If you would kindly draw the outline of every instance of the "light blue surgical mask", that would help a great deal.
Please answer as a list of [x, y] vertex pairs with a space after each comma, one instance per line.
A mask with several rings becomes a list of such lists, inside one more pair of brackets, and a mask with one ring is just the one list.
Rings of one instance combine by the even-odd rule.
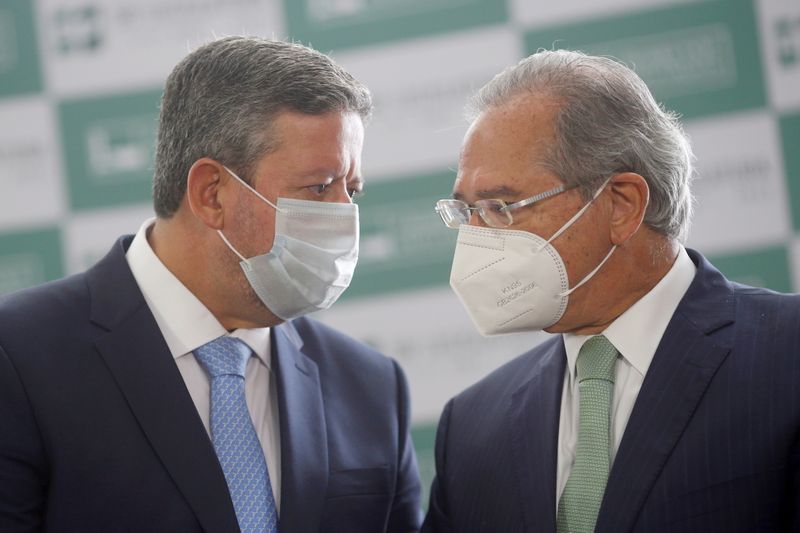
[[359, 237], [359, 213], [357, 204], [314, 201], [284, 198], [278, 198], [275, 205], [227, 168], [223, 167], [246, 188], [276, 210], [275, 233], [272, 249], [268, 253], [249, 258], [242, 257], [219, 229], [219, 234], [228, 247], [241, 259], [240, 265], [256, 295], [277, 317], [288, 320], [319, 310], [329, 308], [349, 286], [358, 259]]

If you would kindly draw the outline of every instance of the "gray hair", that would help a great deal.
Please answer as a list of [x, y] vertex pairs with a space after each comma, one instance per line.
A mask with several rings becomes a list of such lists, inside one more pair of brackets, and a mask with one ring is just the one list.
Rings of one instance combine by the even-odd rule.
[[186, 192], [186, 178], [193, 163], [203, 157], [210, 157], [229, 167], [247, 181], [259, 159], [277, 147], [279, 142], [270, 131], [270, 123], [278, 113], [289, 110], [318, 116], [333, 111], [358, 113], [365, 122], [372, 112], [372, 100], [369, 90], [325, 55], [300, 44], [248, 37], [226, 37], [204, 45], [186, 56], [174, 69], [167, 79], [161, 103], [153, 185], [154, 208], [158, 217], [169, 218], [176, 212]]
[[546, 151], [542, 165], [557, 174], [566, 186], [579, 186], [586, 201], [606, 179], [620, 172], [634, 172], [644, 177], [650, 189], [650, 198], [643, 222], [658, 232], [681, 241], [685, 240], [692, 211], [692, 198], [690, 187], [693, 176], [693, 156], [689, 142], [675, 114], [661, 107], [654, 99], [644, 82], [630, 69], [614, 59], [587, 55], [579, 52], [558, 50], [537, 52], [497, 75], [476, 94], [468, 107], [468, 116], [471, 121], [488, 108], [502, 106], [517, 97], [527, 94], [548, 97], [559, 106], [554, 115], [555, 142]]

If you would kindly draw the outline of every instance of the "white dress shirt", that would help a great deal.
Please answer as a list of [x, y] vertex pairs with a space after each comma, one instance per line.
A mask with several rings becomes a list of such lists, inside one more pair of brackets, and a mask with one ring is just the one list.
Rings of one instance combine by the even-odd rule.
[[[611, 410], [611, 458], [612, 464], [643, 381], [662, 336], [680, 301], [694, 278], [696, 267], [682, 246], [678, 257], [669, 271], [654, 287], [609, 325], [602, 333], [622, 355], [616, 359], [615, 380]], [[579, 413], [579, 391], [576, 375], [576, 362], [580, 348], [592, 335], [567, 334], [563, 335], [567, 359], [566, 374], [563, 386], [558, 441], [557, 490], [557, 502], [561, 496], [573, 466], [577, 444]]]
[[265, 456], [276, 506], [279, 512], [281, 479], [280, 434], [276, 380], [271, 368], [270, 328], [238, 329], [229, 333], [212, 314], [165, 266], [154, 253], [148, 242], [148, 233], [155, 219], [145, 221], [134, 238], [126, 254], [127, 261], [172, 355], [205, 427], [210, 436], [210, 381], [206, 372], [194, 357], [193, 350], [223, 335], [229, 335], [239, 338], [251, 348], [255, 356], [250, 358], [246, 367], [245, 386], [246, 402]]

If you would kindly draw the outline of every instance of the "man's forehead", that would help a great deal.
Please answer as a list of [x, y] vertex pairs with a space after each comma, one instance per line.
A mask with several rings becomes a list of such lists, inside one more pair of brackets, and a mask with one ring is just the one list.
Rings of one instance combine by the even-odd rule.
[[[273, 116], [268, 132], [287, 141], [295, 142], [299, 139], [329, 144], [347, 142], [354, 142], [360, 145], [363, 141], [364, 129], [363, 122], [360, 116], [354, 112], [344, 111], [330, 111], [318, 114], [310, 114], [289, 110], [284, 110]], [[298, 148], [308, 148], [308, 146], [302, 145]]]
[[475, 200], [489, 198], [512, 199], [560, 185], [561, 181], [555, 173], [546, 167], [531, 160], [528, 164], [511, 166], [499, 164], [497, 159], [488, 157], [479, 162], [473, 159], [468, 166], [459, 166], [453, 188], [453, 197], [471, 202]]
[[526, 137], [533, 132], [544, 138], [552, 138], [554, 132], [555, 120], [558, 110], [562, 108], [563, 103], [556, 99], [547, 95], [536, 93], [525, 93], [513, 97], [501, 104], [490, 106], [477, 114], [465, 133], [462, 149], [472, 140], [476, 138], [480, 139], [489, 132], [496, 134], [504, 134], [513, 138]]

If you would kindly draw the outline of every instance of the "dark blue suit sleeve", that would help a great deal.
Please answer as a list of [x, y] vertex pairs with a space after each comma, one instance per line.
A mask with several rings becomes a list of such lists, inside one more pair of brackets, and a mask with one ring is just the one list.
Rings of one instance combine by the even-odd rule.
[[7, 533], [16, 533], [37, 531], [41, 529], [45, 494], [45, 462], [40, 435], [31, 406], [17, 372], [5, 351], [0, 346], [0, 531]]
[[403, 372], [393, 360], [395, 370], [398, 393], [398, 412], [399, 420], [398, 427], [400, 440], [397, 482], [395, 496], [392, 506], [386, 532], [399, 533], [415, 532], [419, 530], [421, 520], [420, 489], [420, 484], [416, 457], [410, 433], [410, 402], [407, 382]]
[[791, 514], [789, 522], [790, 526], [788, 530], [796, 533], [800, 533], [800, 435], [799, 433], [794, 444], [794, 448], [790, 468], [790, 480], [791, 484], [789, 493], [789, 499], [788, 503]]
[[445, 407], [438, 426], [436, 438], [435, 452], [436, 476], [433, 482], [430, 493], [429, 508], [422, 527], [422, 533], [451, 533], [452, 529], [446, 506], [446, 489], [443, 482], [446, 478], [445, 472], [446, 464], [446, 448], [449, 419], [453, 401], [451, 400]]

